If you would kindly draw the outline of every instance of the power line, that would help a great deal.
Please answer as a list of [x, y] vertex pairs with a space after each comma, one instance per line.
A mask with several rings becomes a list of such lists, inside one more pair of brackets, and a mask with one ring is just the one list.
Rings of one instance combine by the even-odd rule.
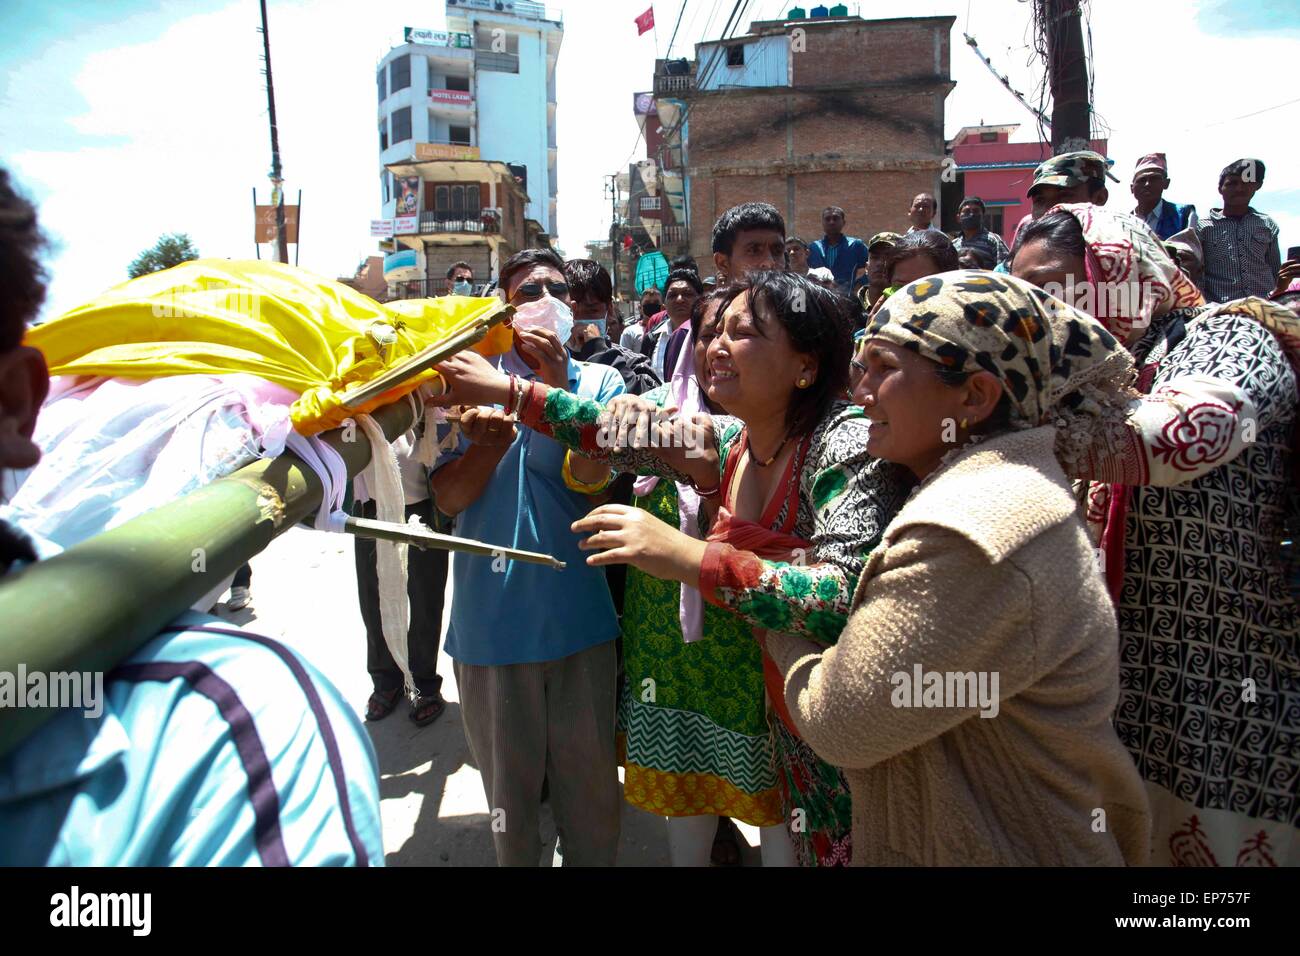
[[683, 0], [667, 49], [665, 52], [665, 59], [670, 58], [673, 45], [682, 21], [683, 15], [687, 6], [688, 0]]

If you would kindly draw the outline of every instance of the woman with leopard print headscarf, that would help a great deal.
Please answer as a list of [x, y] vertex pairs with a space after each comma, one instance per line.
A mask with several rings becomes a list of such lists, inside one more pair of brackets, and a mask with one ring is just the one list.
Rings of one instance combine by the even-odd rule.
[[895, 294], [870, 322], [858, 361], [866, 368], [854, 392], [871, 422], [867, 449], [873, 456], [907, 467], [920, 483], [866, 562], [848, 622], [834, 647], [823, 648], [797, 635], [769, 635], [768, 650], [783, 676], [785, 704], [800, 734], [822, 758], [844, 769], [852, 792], [855, 865], [1114, 865], [1146, 863], [1149, 852], [1149, 816], [1141, 780], [1109, 721], [1118, 694], [1115, 616], [1065, 472], [1108, 432], [1122, 428], [1133, 393], [1131, 357], [1099, 323], [1019, 279], [980, 271], [957, 271], [916, 280]]

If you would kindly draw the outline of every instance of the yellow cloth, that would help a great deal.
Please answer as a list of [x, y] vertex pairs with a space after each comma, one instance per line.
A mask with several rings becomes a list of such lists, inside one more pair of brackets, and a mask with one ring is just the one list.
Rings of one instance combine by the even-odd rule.
[[[301, 396], [291, 409], [295, 430], [308, 435], [338, 426], [345, 418], [389, 404], [438, 374], [427, 369], [359, 408], [345, 408], [340, 401], [346, 391], [369, 382], [437, 342], [506, 311], [500, 299], [453, 296], [381, 304], [348, 286], [278, 262], [200, 259], [123, 283], [52, 321], [29, 329], [25, 342], [43, 352], [52, 375], [94, 375], [147, 379], [171, 375], [247, 373], [295, 390]], [[474, 348], [485, 355], [501, 354], [511, 346], [510, 328], [497, 324]], [[383, 339], [392, 339], [381, 353]]]

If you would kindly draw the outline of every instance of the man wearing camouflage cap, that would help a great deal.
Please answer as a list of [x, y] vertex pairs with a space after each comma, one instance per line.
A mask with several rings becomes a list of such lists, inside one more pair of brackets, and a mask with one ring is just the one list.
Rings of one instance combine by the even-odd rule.
[[869, 311], [883, 293], [887, 280], [889, 259], [896, 243], [902, 238], [900, 234], [886, 231], [875, 234], [867, 242], [868, 258], [866, 269], [866, 284], [859, 289], [858, 295], [865, 309]]
[[1031, 218], [1039, 218], [1056, 204], [1085, 202], [1100, 206], [1106, 205], [1108, 194], [1105, 180], [1107, 176], [1118, 183], [1118, 178], [1109, 173], [1105, 157], [1093, 151], [1077, 151], [1054, 156], [1040, 164], [1035, 171], [1032, 185], [1028, 191], [1033, 210]]

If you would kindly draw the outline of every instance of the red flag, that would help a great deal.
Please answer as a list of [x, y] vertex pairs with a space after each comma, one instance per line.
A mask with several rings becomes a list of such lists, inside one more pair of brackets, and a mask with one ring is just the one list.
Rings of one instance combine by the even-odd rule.
[[653, 29], [655, 25], [654, 19], [653, 6], [635, 19], [639, 36]]

